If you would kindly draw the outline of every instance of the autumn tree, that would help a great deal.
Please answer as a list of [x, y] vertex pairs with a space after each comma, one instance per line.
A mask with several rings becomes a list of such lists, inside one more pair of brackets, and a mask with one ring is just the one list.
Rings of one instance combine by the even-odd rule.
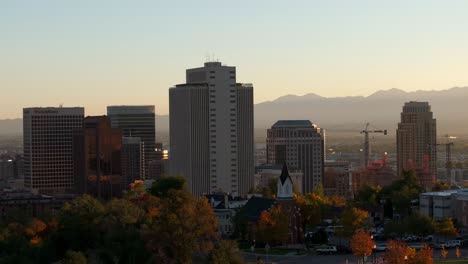
[[82, 252], [78, 252], [69, 250], [69, 251], [66, 252], [64, 259], [63, 259], [58, 263], [61, 264], [87, 264], [88, 262], [87, 258], [86, 257]]
[[457, 235], [457, 231], [454, 225], [454, 223], [452, 219], [450, 218], [446, 218], [436, 222], [435, 228], [436, 234], [447, 237], [448, 236], [455, 236]]
[[259, 240], [272, 244], [280, 244], [286, 242], [288, 239], [288, 224], [289, 226], [288, 217], [283, 211], [281, 206], [276, 206], [269, 210], [261, 212], [259, 221], [257, 223], [256, 235]]
[[197, 200], [188, 192], [184, 190], [177, 190], [173, 189], [168, 191], [164, 197], [160, 201], [161, 204], [159, 216], [155, 218], [155, 221], [141, 229], [143, 238], [146, 242], [147, 249], [151, 251], [155, 260], [159, 263], [191, 263], [193, 253], [199, 253], [208, 254], [213, 248], [213, 241], [218, 237], [217, 232], [217, 219], [208, 201], [204, 198]]
[[246, 263], [239, 254], [239, 249], [235, 241], [226, 240], [218, 241], [210, 254], [208, 258], [208, 264], [241, 264]]
[[302, 216], [306, 227], [314, 227], [321, 223], [324, 217], [329, 206], [329, 202], [326, 197], [322, 196], [315, 192], [311, 192], [304, 196], [295, 195], [296, 202], [301, 211]]
[[356, 231], [357, 230], [367, 226], [366, 220], [367, 220], [369, 216], [367, 211], [362, 210], [358, 208], [353, 207], [349, 207], [347, 208], [346, 208], [342, 215], [342, 217], [341, 222], [343, 226], [343, 230], [339, 230], [339, 235], [345, 237], [351, 237]]
[[408, 263], [411, 264], [434, 264], [433, 253], [433, 249], [427, 245], [423, 245], [423, 247], [412, 257], [408, 260]]
[[385, 257], [384, 257], [388, 264], [405, 264], [411, 259], [413, 259], [416, 254], [415, 250], [411, 248], [408, 247], [405, 243], [398, 241], [394, 240], [390, 240], [387, 244], [387, 250], [385, 253]]
[[366, 256], [370, 256], [375, 245], [375, 244], [371, 237], [369, 233], [368, 233], [363, 230], [357, 230], [353, 236], [352, 237], [350, 242], [353, 253], [355, 256], [365, 258]]
[[441, 181], [437, 181], [433, 187], [432, 186], [432, 191], [442, 191], [450, 189], [450, 186], [446, 183]]

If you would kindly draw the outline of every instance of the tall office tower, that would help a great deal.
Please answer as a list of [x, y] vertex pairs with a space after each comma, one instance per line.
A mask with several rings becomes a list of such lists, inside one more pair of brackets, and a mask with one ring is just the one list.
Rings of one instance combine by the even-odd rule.
[[144, 144], [139, 137], [123, 137], [122, 154], [122, 175], [126, 190], [130, 184], [136, 180], [140, 180], [144, 179], [145, 172], [144, 161]]
[[65, 193], [73, 190], [74, 184], [73, 157], [73, 131], [83, 127], [84, 108], [78, 107], [63, 107], [55, 108], [51, 107], [49, 108], [23, 108], [23, 115], [24, 158], [24, 184], [27, 189], [41, 193], [48, 194], [54, 194]]
[[144, 150], [145, 162], [145, 177], [146, 179], [148, 168], [148, 164], [156, 158], [155, 147], [155, 107], [151, 105], [145, 106], [107, 106], [107, 115], [109, 116], [113, 128], [121, 128], [124, 137], [139, 137], [144, 144], [145, 152]]
[[195, 196], [221, 191], [234, 195], [246, 195], [254, 183], [254, 170], [253, 113], [253, 88], [251, 84], [242, 84], [236, 83], [236, 67], [223, 66], [220, 62], [206, 62], [202, 68], [188, 69], [186, 73], [186, 84], [177, 85], [169, 90], [170, 104], [170, 170], [172, 174], [182, 175], [186, 177], [191, 191]]
[[431, 112], [431, 108], [428, 102], [416, 102], [413, 101], [405, 103], [403, 107], [403, 111], [401, 114], [401, 121], [398, 125], [397, 134], [397, 165], [398, 173], [400, 176], [403, 170], [426, 169], [432, 176], [430, 177], [435, 177], [436, 173], [436, 160], [437, 152], [436, 143], [436, 119], [433, 118], [433, 113]]
[[121, 164], [122, 133], [120, 129], [116, 128], [111, 128], [111, 124], [109, 120], [106, 116], [89, 116], [84, 119], [83, 128], [74, 130], [73, 137], [73, 155], [74, 161], [75, 191], [79, 194], [89, 194], [99, 198], [108, 199], [121, 196], [122, 187]]
[[285, 163], [289, 166], [301, 169], [304, 174], [303, 187], [303, 193], [308, 193], [313, 191], [315, 186], [323, 185], [325, 151], [325, 130], [320, 128], [313, 124], [308, 120], [279, 120], [267, 132], [267, 163], [276, 164], [281, 164]]

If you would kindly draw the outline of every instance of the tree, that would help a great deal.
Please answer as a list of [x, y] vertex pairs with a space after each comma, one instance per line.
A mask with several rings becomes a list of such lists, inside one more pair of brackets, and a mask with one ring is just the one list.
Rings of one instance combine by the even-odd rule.
[[439, 181], [433, 186], [432, 191], [442, 191], [450, 189], [450, 187], [447, 183]]
[[387, 250], [384, 257], [388, 264], [405, 264], [411, 260], [409, 259], [413, 259], [416, 254], [415, 250], [411, 248], [408, 247], [405, 243], [398, 241], [393, 240], [389, 240], [387, 244]]
[[104, 205], [94, 198], [88, 195], [84, 195], [73, 200], [65, 204], [60, 211], [58, 218], [58, 231], [52, 238], [52, 243], [56, 245], [56, 251], [58, 256], [63, 256], [67, 250], [84, 251], [90, 247], [97, 247], [100, 239], [100, 228], [102, 220], [105, 215], [106, 209]]
[[236, 241], [222, 240], [216, 244], [214, 248], [211, 252], [208, 258], [208, 264], [241, 264], [245, 263], [239, 254], [239, 250]]
[[288, 235], [289, 217], [282, 210], [282, 206], [276, 206], [271, 209], [267, 211], [263, 211], [260, 215], [260, 219], [257, 223], [256, 235], [259, 240], [272, 244], [280, 244], [286, 242], [288, 239]]
[[184, 190], [179, 190], [171, 189], [160, 201], [160, 212], [158, 217], [151, 223], [142, 227], [141, 232], [146, 245], [147, 249], [153, 253], [153, 257], [157, 263], [191, 263], [193, 253], [201, 253], [205, 254], [211, 251], [213, 247], [213, 241], [218, 237], [217, 230], [217, 219], [208, 201], [204, 198], [197, 200], [188, 192]]
[[362, 208], [366, 208], [373, 207], [377, 206], [379, 203], [379, 198], [381, 190], [380, 186], [375, 187], [367, 185], [365, 185], [356, 195], [354, 200], [356, 203], [356, 205]]
[[154, 182], [150, 190], [151, 194], [161, 198], [167, 196], [170, 190], [185, 190], [186, 188], [186, 180], [184, 177], [178, 176], [167, 176], [157, 180]]
[[248, 221], [247, 219], [245, 207], [240, 207], [242, 208], [237, 209], [235, 214], [231, 219], [234, 228], [233, 237], [236, 238], [240, 238], [241, 240], [245, 240], [247, 236], [248, 232]]
[[347, 208], [346, 208], [342, 215], [342, 217], [341, 222], [343, 226], [343, 230], [340, 230], [341, 236], [347, 237], [351, 237], [356, 231], [356, 230], [364, 227], [367, 225], [366, 221], [368, 218], [368, 212], [354, 207], [349, 207]]
[[423, 245], [423, 246], [413, 257], [409, 259], [408, 263], [411, 264], [434, 264], [433, 253], [433, 249], [427, 245]]
[[446, 218], [437, 222], [435, 226], [436, 232], [436, 234], [444, 236], [455, 236], [457, 235], [457, 231], [451, 218]]
[[429, 216], [421, 214], [422, 213], [416, 212], [409, 216], [406, 221], [407, 225], [407, 230], [404, 230], [408, 233], [412, 232], [411, 233], [415, 235], [424, 236], [426, 236], [434, 233], [435, 231], [435, 225], [433, 220]]
[[421, 193], [422, 189], [418, 182], [418, 180], [415, 175], [413, 171], [403, 171], [403, 174], [401, 178], [396, 180], [389, 186], [384, 187], [381, 192], [381, 196], [386, 199], [390, 199], [392, 202], [392, 204], [396, 211], [403, 215], [409, 215], [411, 212], [411, 202], [419, 197], [419, 193]]
[[295, 195], [296, 202], [301, 211], [302, 216], [306, 227], [314, 227], [321, 223], [325, 214], [329, 207], [329, 203], [326, 197], [318, 195], [315, 191], [304, 196]]
[[441, 255], [445, 260], [446, 256], [447, 258], [448, 252], [445, 247], [446, 246], [442, 245], [441, 250]]
[[370, 256], [375, 245], [375, 244], [371, 237], [369, 233], [368, 233], [363, 230], [357, 230], [353, 236], [352, 236], [350, 244], [354, 255], [358, 257], [362, 257], [363, 259], [367, 256]]
[[65, 253], [65, 257], [58, 263], [63, 264], [87, 264], [88, 262], [85, 256], [82, 252], [78, 252], [69, 250]]

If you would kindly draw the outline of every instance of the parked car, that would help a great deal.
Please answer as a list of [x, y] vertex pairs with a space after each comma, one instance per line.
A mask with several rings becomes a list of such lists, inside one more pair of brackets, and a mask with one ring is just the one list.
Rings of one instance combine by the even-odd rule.
[[452, 240], [444, 242], [446, 248], [451, 248], [460, 247], [462, 245], [461, 240]]
[[316, 252], [319, 254], [334, 254], [338, 252], [336, 246], [323, 246], [325, 247], [321, 247], [317, 249], [316, 248]]
[[387, 249], [387, 245], [385, 244], [378, 244], [377, 246], [376, 244], [375, 251], [376, 251], [380, 252], [388, 250]]

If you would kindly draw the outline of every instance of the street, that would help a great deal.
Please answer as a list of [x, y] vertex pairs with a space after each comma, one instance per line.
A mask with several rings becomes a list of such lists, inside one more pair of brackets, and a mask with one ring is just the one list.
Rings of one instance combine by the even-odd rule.
[[[313, 263], [322, 264], [334, 263], [343, 264], [355, 264], [360, 263], [358, 258], [351, 254], [331, 255], [277, 255], [273, 256], [269, 255], [267, 260], [267, 255], [261, 255], [249, 253], [244, 253], [244, 257], [250, 263], [255, 262], [259, 255], [264, 261], [280, 264], [315, 264]], [[367, 258], [367, 263], [384, 263], [383, 260], [384, 253], [376, 253], [375, 256], [371, 256]], [[448, 249], [448, 254], [447, 259], [456, 259], [455, 249], [451, 248], [453, 249]], [[461, 251], [461, 259], [466, 258], [468, 264], [468, 249], [464, 247]], [[434, 259], [437, 260], [442, 258], [441, 255], [440, 250], [434, 250]]]

